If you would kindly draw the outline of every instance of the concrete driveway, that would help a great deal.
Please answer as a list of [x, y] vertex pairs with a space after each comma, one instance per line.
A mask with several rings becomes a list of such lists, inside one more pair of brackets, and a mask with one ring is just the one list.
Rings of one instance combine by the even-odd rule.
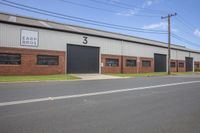
[[112, 76], [110, 75], [100, 74], [71, 74], [74, 76], [81, 78], [83, 80], [95, 80], [110, 79], [118, 79], [123, 77]]

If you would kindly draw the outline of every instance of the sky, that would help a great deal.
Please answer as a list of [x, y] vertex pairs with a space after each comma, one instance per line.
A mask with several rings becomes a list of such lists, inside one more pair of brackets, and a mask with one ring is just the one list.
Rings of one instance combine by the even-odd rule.
[[[171, 17], [171, 31], [173, 35], [171, 38], [171, 43], [174, 44], [185, 46], [192, 49], [200, 50], [200, 15], [198, 15], [200, 11], [199, 4], [200, 6], [200, 0], [0, 0], [0, 12], [4, 12], [42, 19], [47, 19], [53, 21], [69, 24], [77, 25], [92, 28], [125, 34], [133, 36], [145, 38], [164, 42], [168, 42], [168, 34], [160, 34], [160, 32], [167, 32], [168, 26], [167, 19], [161, 19], [162, 16], [166, 16], [169, 14], [177, 13], [176, 16]], [[53, 12], [73, 17], [77, 17], [98, 22], [99, 23], [95, 25], [90, 23], [86, 23], [82, 21], [73, 20], [65, 17], [65, 19], [53, 16], [41, 14], [24, 10], [6, 5], [4, 3], [14, 5], [19, 4]], [[126, 26], [126, 28], [116, 28], [113, 24], [115, 25]], [[145, 33], [150, 30], [156, 30], [157, 34], [153, 33]], [[146, 32], [136, 32], [134, 28], [138, 28]], [[101, 23], [108, 23], [112, 25], [106, 26]], [[12, 4], [9, 2], [13, 2]]]

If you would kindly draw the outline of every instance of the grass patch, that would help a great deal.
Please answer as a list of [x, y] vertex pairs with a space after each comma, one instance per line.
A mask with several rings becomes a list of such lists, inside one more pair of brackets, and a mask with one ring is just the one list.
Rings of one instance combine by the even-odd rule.
[[171, 74], [178, 75], [189, 75], [196, 74], [200, 74], [200, 72], [174, 72]]
[[[161, 76], [166, 76], [169, 74], [166, 72], [155, 72], [153, 73], [134, 73], [120, 74], [122, 73], [114, 74], [109, 74], [109, 75], [121, 77], [146, 77]], [[174, 72], [170, 74], [173, 75], [185, 75], [196, 74], [200, 74], [200, 72]]]
[[81, 79], [79, 78], [71, 75], [67, 75], [61, 74], [63, 75], [45, 75], [29, 76], [0, 76], [0, 82], [16, 82], [31, 81], [42, 81], [57, 80], [70, 80]]

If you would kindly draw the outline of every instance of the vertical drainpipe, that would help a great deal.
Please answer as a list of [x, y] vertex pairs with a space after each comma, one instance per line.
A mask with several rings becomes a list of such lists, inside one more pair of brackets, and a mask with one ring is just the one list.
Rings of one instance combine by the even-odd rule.
[[140, 57], [136, 57], [136, 63], [137, 75], [140, 71], [140, 64], [141, 60], [140, 62]]
[[124, 44], [123, 40], [121, 40], [121, 73], [123, 73], [123, 44]]
[[66, 44], [66, 48], [65, 53], [64, 62], [65, 64], [64, 63], [65, 67], [65, 74], [67, 74], [67, 42]]
[[179, 62], [178, 61], [177, 50], [176, 51], [176, 72], [178, 72]]

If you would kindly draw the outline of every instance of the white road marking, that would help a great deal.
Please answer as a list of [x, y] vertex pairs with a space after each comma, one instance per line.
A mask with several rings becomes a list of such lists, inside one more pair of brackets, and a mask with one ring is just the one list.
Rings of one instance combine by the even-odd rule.
[[150, 86], [144, 87], [130, 88], [124, 89], [114, 90], [99, 92], [87, 93], [83, 94], [69, 95], [62, 96], [50, 97], [41, 98], [35, 99], [21, 100], [17, 101], [5, 102], [0, 103], [0, 107], [3, 106], [15, 105], [19, 104], [32, 103], [44, 101], [56, 100], [67, 99], [76, 98], [92, 96], [101, 95], [116, 93], [132, 91], [137, 90], [142, 90], [146, 89], [157, 88], [169, 86], [174, 86], [188, 84], [196, 83], [200, 83], [200, 81], [189, 81], [187, 82], [173, 83], [167, 84]]

